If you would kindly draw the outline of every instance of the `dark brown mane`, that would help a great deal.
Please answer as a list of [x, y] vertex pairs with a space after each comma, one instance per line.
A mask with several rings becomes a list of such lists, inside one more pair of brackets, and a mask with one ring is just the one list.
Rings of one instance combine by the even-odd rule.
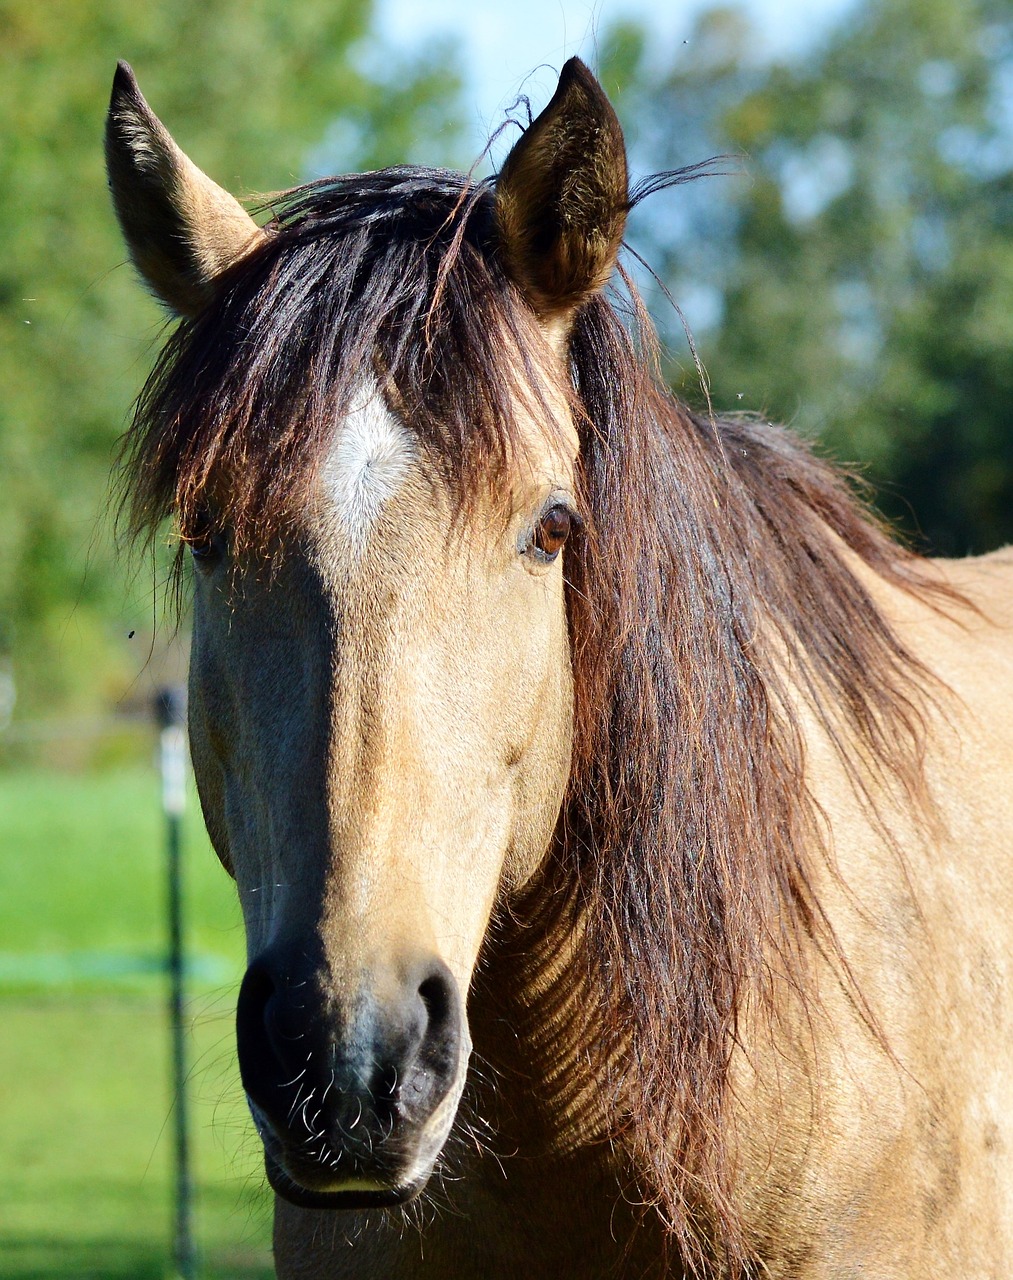
[[[904, 649], [849, 563], [848, 553], [906, 591], [932, 593], [915, 559], [887, 538], [836, 473], [780, 428], [747, 419], [714, 422], [695, 415], [664, 392], [610, 301], [598, 296], [579, 311], [570, 343], [579, 429], [586, 532], [566, 553], [577, 703], [573, 770], [553, 866], [574, 881], [587, 928], [582, 957], [603, 1003], [589, 1014], [601, 1060], [625, 1066], [607, 1085], [619, 1097], [617, 1131], [652, 1167], [643, 1194], [658, 1206], [689, 1264], [700, 1257], [700, 1214], [706, 1214], [730, 1272], [749, 1255], [731, 1204], [726, 1127], [729, 1056], [744, 995], [773, 1004], [773, 967], [804, 991], [799, 940], [826, 930], [812, 888], [813, 852], [823, 847], [818, 812], [803, 787], [804, 759], [795, 688], [838, 744], [858, 740], [863, 767], [851, 766], [860, 787], [883, 777], [915, 800], [921, 795], [923, 671]], [[530, 318], [498, 259], [489, 186], [470, 186], [457, 175], [407, 168], [304, 186], [284, 199], [268, 242], [231, 271], [209, 309], [178, 326], [140, 399], [125, 451], [131, 530], [144, 535], [172, 515], [186, 538], [201, 521], [218, 520], [238, 549], [262, 552], [285, 531], [363, 369], [383, 371], [404, 418], [461, 496], [510, 465], [518, 363], [535, 380]]]
[[578, 710], [574, 762], [561, 829], [561, 855], [580, 883], [592, 990], [611, 994], [610, 1006], [593, 1014], [603, 1060], [631, 1064], [632, 1072], [610, 1086], [623, 1098], [638, 1159], [653, 1170], [646, 1193], [666, 1217], [690, 1266], [702, 1260], [705, 1235], [731, 1275], [751, 1256], [729, 1197], [727, 1068], [744, 998], [775, 1016], [790, 988], [805, 1001], [808, 979], [799, 939], [815, 935], [832, 955], [837, 947], [812, 888], [813, 859], [825, 845], [821, 816], [803, 785], [805, 762], [797, 695], [814, 713], [838, 748], [846, 770], [872, 809], [880, 782], [918, 806], [925, 801], [922, 764], [924, 698], [932, 680], [905, 649], [848, 562], [847, 552], [901, 589], [932, 597], [936, 590], [916, 559], [888, 537], [841, 477], [784, 429], [750, 418], [714, 421], [695, 415], [660, 389], [609, 304], [598, 298], [582, 314], [571, 347], [574, 379], [591, 425], [581, 450], [587, 501], [593, 515], [594, 545], [568, 569]]
[[170, 337], [140, 397], [124, 448], [127, 530], [133, 536], [149, 535], [171, 516], [185, 541], [210, 520], [225, 527], [234, 553], [265, 554], [304, 503], [321, 456], [365, 372], [376, 372], [436, 466], [460, 494], [495, 481], [509, 462], [516, 396], [539, 382], [528, 354], [533, 325], [492, 249], [492, 189], [444, 171], [405, 167], [309, 184], [279, 198], [266, 242], [226, 275], [212, 304], [194, 319], [183, 319]]

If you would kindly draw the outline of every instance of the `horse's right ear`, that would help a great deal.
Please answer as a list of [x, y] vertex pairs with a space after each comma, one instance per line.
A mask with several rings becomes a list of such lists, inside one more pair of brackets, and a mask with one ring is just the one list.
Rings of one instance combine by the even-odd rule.
[[129, 65], [119, 62], [114, 80], [106, 124], [105, 147], [108, 179], [116, 212], [131, 256], [140, 273], [157, 297], [179, 314], [194, 315], [211, 299], [217, 277], [264, 238], [265, 234], [232, 196], [219, 187], [189, 160], [145, 102]]
[[510, 151], [496, 185], [497, 224], [508, 270], [539, 316], [555, 327], [567, 324], [581, 304], [605, 285], [614, 266], [622, 238], [628, 207], [628, 183], [625, 147], [620, 124], [601, 86], [584, 63], [573, 57], [563, 67], [554, 96]]

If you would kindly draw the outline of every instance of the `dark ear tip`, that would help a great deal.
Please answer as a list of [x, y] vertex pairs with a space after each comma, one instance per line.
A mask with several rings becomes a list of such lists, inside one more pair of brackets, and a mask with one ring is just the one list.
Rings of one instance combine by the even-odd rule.
[[574, 90], [593, 103], [604, 103], [610, 112], [612, 109], [606, 94], [595, 75], [581, 59], [575, 56], [567, 60], [561, 69], [555, 95], [557, 99], [567, 98]]
[[123, 60], [118, 60], [112, 86], [111, 102], [126, 99], [138, 104], [143, 104], [144, 100], [139, 88], [136, 78], [130, 64]]
[[[618, 136], [618, 145], [622, 147], [622, 131], [613, 107], [600, 83], [587, 65], [579, 57], [573, 56], [565, 62], [559, 74], [557, 85], [550, 101], [533, 123], [529, 132], [534, 136], [549, 122], [568, 115], [575, 121], [595, 119]], [[512, 152], [503, 168], [509, 168], [513, 156]]]
[[573, 56], [564, 63], [559, 76], [559, 87], [563, 88], [568, 87], [570, 83], [575, 81], [589, 87], [593, 86], [600, 90], [600, 86], [596, 78], [588, 66], [578, 56]]
[[131, 172], [141, 163], [139, 153], [143, 151], [137, 131], [139, 127], [148, 135], [157, 130], [159, 126], [141, 92], [132, 69], [126, 61], [121, 60], [117, 63], [105, 125], [105, 149], [108, 174], [125, 164]]

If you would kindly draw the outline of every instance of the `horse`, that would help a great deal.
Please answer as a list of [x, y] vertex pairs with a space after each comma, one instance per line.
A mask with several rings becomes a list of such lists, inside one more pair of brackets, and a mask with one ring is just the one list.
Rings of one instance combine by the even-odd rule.
[[210, 840], [239, 891], [249, 952], [236, 1015], [239, 1068], [275, 1196], [275, 1261], [282, 1280], [546, 1277], [1005, 1277], [1013, 1272], [1013, 986], [1013, 556], [933, 563], [900, 546], [870, 513], [846, 477], [785, 430], [756, 417], [694, 412], [663, 387], [649, 319], [619, 261], [627, 217], [644, 188], [630, 187], [620, 123], [592, 72], [575, 58], [492, 180], [409, 166], [312, 182], [274, 198], [259, 222], [183, 155], [121, 63], [109, 107], [106, 148], [112, 195], [130, 254], [145, 282], [179, 318], [138, 400], [121, 459], [128, 531], [144, 539], [172, 520], [194, 584], [188, 735]]

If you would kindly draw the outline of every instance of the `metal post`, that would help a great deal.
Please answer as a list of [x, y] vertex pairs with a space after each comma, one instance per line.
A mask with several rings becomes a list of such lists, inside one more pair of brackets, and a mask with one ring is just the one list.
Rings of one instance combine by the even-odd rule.
[[169, 1006], [174, 1110], [175, 1201], [174, 1205], [173, 1258], [177, 1274], [183, 1280], [197, 1280], [197, 1261], [192, 1226], [193, 1187], [190, 1166], [188, 1109], [186, 1091], [186, 1064], [183, 1015], [184, 989], [183, 911], [182, 900], [181, 831], [186, 795], [186, 689], [177, 685], [160, 689], [155, 700], [155, 710], [160, 731], [160, 760], [163, 810], [166, 821], [167, 853], [167, 876]]

